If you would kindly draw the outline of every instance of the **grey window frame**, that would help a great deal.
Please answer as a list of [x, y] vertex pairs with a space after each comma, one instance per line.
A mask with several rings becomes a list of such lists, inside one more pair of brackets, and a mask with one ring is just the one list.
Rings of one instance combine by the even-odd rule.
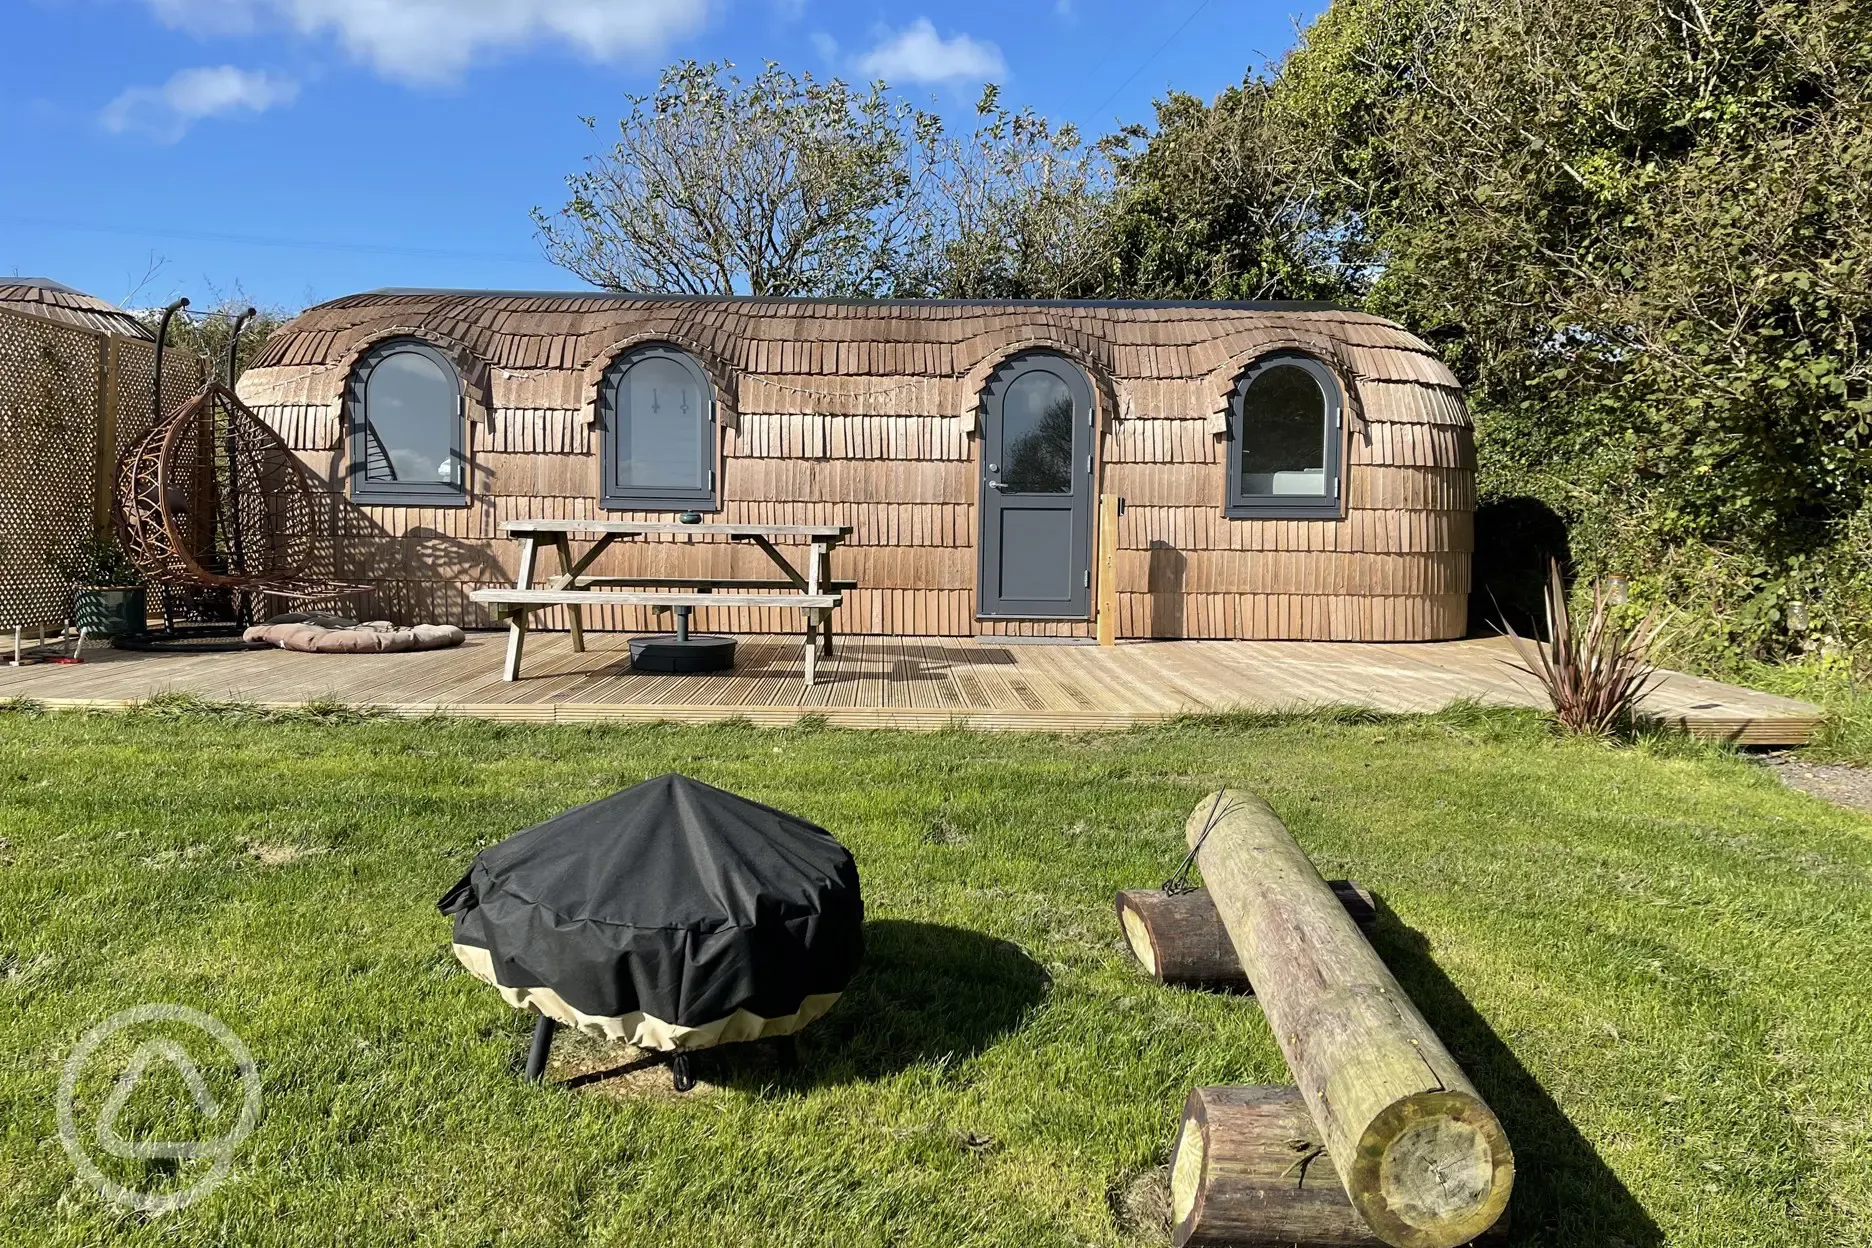
[[[711, 379], [691, 353], [667, 343], [648, 343], [635, 346], [613, 359], [599, 383], [598, 420], [600, 435], [600, 507], [607, 510], [717, 512], [720, 508], [718, 482], [718, 424], [716, 394]], [[698, 416], [705, 423], [701, 443], [706, 485], [696, 489], [667, 489], [651, 487], [617, 487], [615, 468], [618, 388], [631, 367], [651, 357], [678, 361], [693, 377], [705, 399], [705, 411]]]
[[[448, 356], [431, 344], [413, 337], [396, 337], [374, 344], [359, 358], [348, 379], [346, 393], [347, 494], [353, 502], [377, 505], [444, 507], [466, 507], [469, 503], [469, 472], [465, 404], [460, 370]], [[450, 453], [460, 467], [459, 480], [451, 484], [438, 481], [400, 482], [388, 485], [369, 482], [364, 473], [369, 454], [366, 433], [369, 424], [366, 397], [369, 374], [380, 362], [395, 354], [412, 351], [426, 356], [454, 381], [456, 401]]]
[[[1241, 519], [1324, 518], [1337, 519], [1343, 517], [1344, 477], [1344, 398], [1336, 375], [1321, 362], [1307, 355], [1283, 352], [1258, 359], [1239, 376], [1230, 401], [1227, 425], [1224, 512], [1227, 517]], [[1243, 492], [1241, 445], [1245, 423], [1245, 400], [1250, 387], [1256, 379], [1274, 367], [1300, 367], [1316, 380], [1324, 398], [1325, 437], [1326, 447], [1324, 470], [1331, 486], [1326, 494], [1315, 499], [1303, 496], [1247, 494]]]

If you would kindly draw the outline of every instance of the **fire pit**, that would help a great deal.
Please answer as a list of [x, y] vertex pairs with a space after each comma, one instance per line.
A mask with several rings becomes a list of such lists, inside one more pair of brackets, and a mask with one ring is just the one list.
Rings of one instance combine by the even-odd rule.
[[454, 954], [471, 973], [497, 989], [510, 1006], [539, 1012], [526, 1076], [540, 1079], [557, 1025], [670, 1054], [677, 1089], [692, 1087], [686, 1054], [725, 1043], [791, 1036], [832, 1007], [861, 960], [863, 907], [853, 858], [828, 832], [808, 822], [680, 775], [667, 774], [556, 817], [483, 850], [438, 907], [454, 918]]

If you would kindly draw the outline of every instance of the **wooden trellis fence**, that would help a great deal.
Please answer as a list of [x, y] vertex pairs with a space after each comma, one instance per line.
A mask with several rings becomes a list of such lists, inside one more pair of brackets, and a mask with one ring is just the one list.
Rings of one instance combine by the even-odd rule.
[[[70, 322], [25, 312], [0, 300], [0, 628], [55, 628], [67, 621], [72, 587], [58, 566], [76, 556], [94, 536], [110, 531], [116, 467], [120, 456], [146, 434], [152, 425], [155, 344], [127, 314], [75, 316]], [[165, 393], [182, 402], [203, 385], [202, 361], [174, 351], [165, 362]], [[115, 321], [124, 332], [102, 327]]]

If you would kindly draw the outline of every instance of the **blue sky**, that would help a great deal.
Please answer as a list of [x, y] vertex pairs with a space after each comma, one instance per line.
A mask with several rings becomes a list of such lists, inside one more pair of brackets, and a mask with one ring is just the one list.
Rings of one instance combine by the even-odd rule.
[[1002, 82], [1005, 101], [1099, 133], [1149, 116], [1150, 100], [1170, 86], [1208, 97], [1291, 44], [1295, 25], [1324, 7], [1316, 0], [1011, 0], [947, 3], [833, 0], [0, 0], [0, 43], [9, 53], [0, 106], [0, 273], [49, 277], [109, 299], [147, 306], [184, 293], [201, 305], [238, 284], [253, 300], [287, 308], [383, 285], [573, 289], [579, 282], [541, 258], [527, 212], [563, 202], [563, 181], [597, 141], [576, 119], [594, 113], [604, 129], [624, 112], [623, 93], [650, 89], [660, 68], [676, 58], [728, 59], [750, 68], [771, 57], [789, 68], [862, 80], [880, 74], [911, 97], [964, 121], [984, 78]]

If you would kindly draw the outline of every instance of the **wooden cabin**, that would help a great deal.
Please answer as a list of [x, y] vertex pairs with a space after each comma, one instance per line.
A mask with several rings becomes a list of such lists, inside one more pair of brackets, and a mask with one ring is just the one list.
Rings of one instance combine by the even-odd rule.
[[[276, 332], [238, 386], [241, 397], [298, 453], [327, 490], [329, 577], [374, 586], [380, 614], [473, 625], [493, 624], [467, 593], [513, 581], [515, 553], [501, 523], [534, 518], [670, 519], [684, 511], [731, 523], [851, 525], [835, 574], [853, 581], [836, 620], [844, 634], [1092, 637], [1102, 599], [1123, 638], [1438, 640], [1464, 633], [1473, 536], [1475, 460], [1470, 424], [1455, 377], [1423, 342], [1381, 317], [1310, 304], [887, 301], [383, 290], [316, 305]], [[730, 545], [675, 553], [672, 540], [620, 545], [603, 575], [658, 576], [712, 558], [712, 575], [771, 575], [759, 551]], [[731, 633], [794, 631], [797, 612], [719, 608], [703, 612], [698, 626]], [[586, 628], [663, 628], [643, 609], [609, 608], [588, 614]], [[1115, 545], [1111, 587], [1100, 584], [1100, 544]]]

